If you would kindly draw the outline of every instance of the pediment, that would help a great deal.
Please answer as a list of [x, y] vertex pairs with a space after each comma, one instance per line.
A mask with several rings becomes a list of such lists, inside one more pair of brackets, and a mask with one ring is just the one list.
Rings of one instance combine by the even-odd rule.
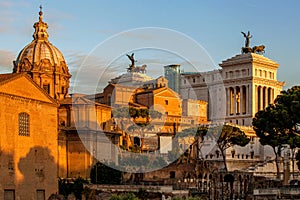
[[154, 93], [155, 96], [169, 97], [172, 98], [180, 98], [178, 94], [172, 90], [168, 88], [164, 89], [166, 90], [162, 90]]
[[49, 96], [46, 92], [35, 83], [31, 80], [31, 78], [24, 74], [20, 74], [20, 75], [13, 76], [13, 77], [3, 82], [0, 82], [0, 92], [2, 93], [11, 95], [39, 101], [49, 103], [55, 103], [55, 100]]

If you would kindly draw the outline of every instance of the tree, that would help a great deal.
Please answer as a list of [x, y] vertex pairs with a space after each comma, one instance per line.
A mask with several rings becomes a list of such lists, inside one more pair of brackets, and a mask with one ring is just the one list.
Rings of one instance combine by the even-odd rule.
[[294, 86], [286, 91], [282, 91], [280, 95], [276, 98], [275, 103], [276, 106], [281, 106], [281, 110], [282, 109], [287, 113], [284, 123], [286, 123], [285, 126], [288, 130], [289, 128], [289, 133], [294, 133], [292, 134], [298, 133], [299, 135], [300, 129], [299, 131], [300, 117], [300, 86]]
[[182, 133], [178, 133], [178, 137], [193, 136], [193, 134], [196, 138], [195, 143], [196, 141], [197, 143], [200, 138], [200, 142], [204, 140], [204, 136], [210, 137], [216, 140], [216, 143], [218, 147], [221, 152], [224, 164], [225, 170], [227, 171], [226, 157], [225, 152], [228, 148], [234, 145], [245, 146], [250, 142], [250, 138], [247, 137], [244, 132], [237, 127], [224, 124], [226, 125], [220, 126], [209, 127], [207, 126], [200, 126], [196, 128], [191, 128], [183, 130]]
[[287, 143], [288, 136], [285, 131], [284, 129], [285, 125], [282, 122], [282, 116], [287, 115], [284, 113], [282, 113], [280, 109], [274, 105], [269, 105], [266, 109], [261, 111], [257, 112], [254, 119], [253, 120], [253, 127], [256, 134], [259, 138], [260, 143], [263, 145], [267, 145], [271, 146], [275, 155], [276, 168], [277, 172], [277, 176], [279, 179], [280, 175], [279, 159], [281, 155], [281, 151], [283, 147], [283, 145]]
[[286, 131], [289, 135], [288, 142], [286, 143], [290, 146], [292, 158], [292, 163], [293, 175], [294, 177], [294, 169], [295, 151], [297, 147], [300, 147], [300, 138], [299, 134], [300, 130], [299, 128], [300, 122], [300, 86], [294, 86], [286, 91], [282, 91], [280, 95], [276, 98], [275, 103], [278, 106], [287, 113], [282, 120], [283, 120], [286, 130]]
[[[228, 148], [234, 145], [242, 146], [243, 147], [247, 145], [250, 141], [250, 137], [249, 139], [244, 132], [237, 127], [226, 124], [222, 126], [218, 126], [209, 128], [206, 134], [208, 137], [212, 137], [216, 139], [216, 143], [221, 152], [223, 160], [225, 171], [227, 171], [226, 155], [225, 152]], [[204, 130], [203, 133], [205, 133]]]
[[113, 194], [110, 198], [110, 200], [138, 200], [138, 198], [132, 193], [126, 193], [121, 195]]
[[[163, 115], [161, 113], [157, 111], [152, 109], [142, 108], [140, 109], [132, 107], [120, 107], [113, 110], [113, 115], [117, 123], [121, 125], [121, 130], [125, 133], [124, 137], [128, 137], [128, 132], [137, 132], [140, 137], [143, 137], [143, 135], [146, 131], [150, 131], [153, 129], [153, 125], [151, 123], [151, 119], [159, 118]], [[128, 144], [126, 144], [124, 149], [128, 149]], [[141, 147], [143, 147], [143, 141], [142, 139], [142, 143]], [[141, 121], [136, 119], [141, 118]]]
[[292, 155], [292, 161], [293, 173], [294, 171], [294, 165], [295, 149], [300, 146], [299, 126], [300, 118], [300, 86], [296, 86], [286, 91], [282, 91], [280, 95], [275, 99], [274, 104], [270, 104], [268, 107], [261, 111], [257, 112], [253, 121], [253, 126], [257, 136], [260, 138], [260, 143], [263, 145], [267, 145], [271, 146], [274, 152], [277, 172], [277, 177], [279, 178], [280, 169], [279, 166], [280, 165], [279, 160], [281, 156], [281, 152], [284, 145], [289, 145]]
[[296, 152], [295, 152], [298, 146], [299, 148], [300, 144], [300, 138], [299, 136], [295, 134], [291, 134], [288, 138], [288, 142], [287, 142], [290, 147], [291, 151], [292, 167], [293, 178], [294, 178], [295, 168], [294, 170], [295, 166], [295, 159], [298, 160], [295, 156], [296, 156]]
[[73, 193], [77, 199], [81, 200], [82, 198], [82, 192], [84, 191], [83, 184], [87, 184], [88, 182], [88, 181], [83, 179], [83, 178], [80, 177], [76, 179], [75, 178], [74, 182], [70, 182], [67, 180], [63, 179], [59, 179], [59, 194], [63, 195], [66, 199], [68, 196], [68, 195]]
[[185, 129], [175, 135], [172, 146], [173, 146], [172, 151], [169, 151], [168, 154], [168, 160], [171, 162], [178, 160], [180, 158], [180, 160], [190, 156], [188, 155], [180, 157], [182, 154], [188, 154], [188, 149], [184, 149], [187, 147], [180, 147], [179, 144], [178, 139], [181, 138], [190, 137], [188, 138], [194, 137], [194, 141], [189, 144], [191, 146], [195, 145], [198, 150], [199, 153], [200, 151], [199, 146], [199, 142], [202, 142], [204, 138], [205, 135], [207, 134], [208, 128], [207, 126], [200, 126], [196, 127], [193, 127]]
[[100, 162], [98, 162], [92, 167], [90, 175], [91, 179], [91, 182], [95, 184], [120, 184], [121, 182], [122, 176], [122, 172], [113, 168], [110, 167]]

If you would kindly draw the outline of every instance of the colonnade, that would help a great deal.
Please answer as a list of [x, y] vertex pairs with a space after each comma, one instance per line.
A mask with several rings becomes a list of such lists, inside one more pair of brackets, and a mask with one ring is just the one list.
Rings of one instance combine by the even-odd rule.
[[273, 103], [274, 99], [274, 89], [270, 87], [262, 86], [258, 85], [256, 86], [255, 87], [255, 100], [256, 104], [255, 106], [256, 112], [260, 110], [262, 110], [266, 108], [269, 104]]
[[258, 85], [255, 86], [255, 89], [254, 96], [252, 97], [249, 85], [240, 85], [242, 86], [237, 86], [227, 87], [226, 90], [226, 97], [227, 105], [226, 114], [227, 116], [234, 115], [241, 115], [252, 114], [250, 108], [254, 103], [255, 105], [255, 113], [266, 108], [269, 104], [274, 102], [274, 89], [270, 87]]
[[250, 112], [249, 109], [249, 104], [250, 98], [249, 85], [241, 85], [243, 86], [238, 86], [230, 87], [226, 88], [226, 93], [227, 109], [227, 116], [232, 115], [238, 115], [247, 114]]

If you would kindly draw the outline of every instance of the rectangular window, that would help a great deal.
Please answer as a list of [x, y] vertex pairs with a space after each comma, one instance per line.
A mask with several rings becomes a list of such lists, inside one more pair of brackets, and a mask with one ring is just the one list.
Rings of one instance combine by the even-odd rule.
[[8, 165], [8, 170], [13, 171], [14, 169], [14, 164], [13, 160], [9, 160]]
[[38, 200], [45, 200], [45, 190], [38, 190], [36, 191], [37, 199]]
[[175, 171], [171, 171], [170, 174], [170, 178], [173, 179], [175, 178]]
[[24, 112], [20, 113], [19, 113], [18, 117], [19, 133], [20, 136], [29, 136], [30, 134], [30, 118], [29, 114], [28, 114]]
[[43, 88], [49, 95], [50, 93], [50, 84], [43, 84]]
[[4, 190], [4, 200], [15, 200], [15, 190]]
[[168, 100], [165, 100], [165, 105], [168, 105]]

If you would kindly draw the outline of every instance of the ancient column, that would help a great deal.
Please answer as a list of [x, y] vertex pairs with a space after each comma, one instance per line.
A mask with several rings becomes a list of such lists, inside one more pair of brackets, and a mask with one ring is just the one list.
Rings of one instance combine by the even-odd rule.
[[259, 98], [260, 103], [259, 110], [262, 110], [263, 108], [263, 97], [264, 99], [263, 94], [263, 88], [261, 85], [259, 89], [260, 93], [259, 97], [260, 99]]
[[244, 93], [243, 88], [244, 88], [243, 85], [240, 87], [240, 114], [243, 114], [244, 110], [243, 107], [244, 109], [244, 100], [243, 93], [244, 95], [243, 91]]

